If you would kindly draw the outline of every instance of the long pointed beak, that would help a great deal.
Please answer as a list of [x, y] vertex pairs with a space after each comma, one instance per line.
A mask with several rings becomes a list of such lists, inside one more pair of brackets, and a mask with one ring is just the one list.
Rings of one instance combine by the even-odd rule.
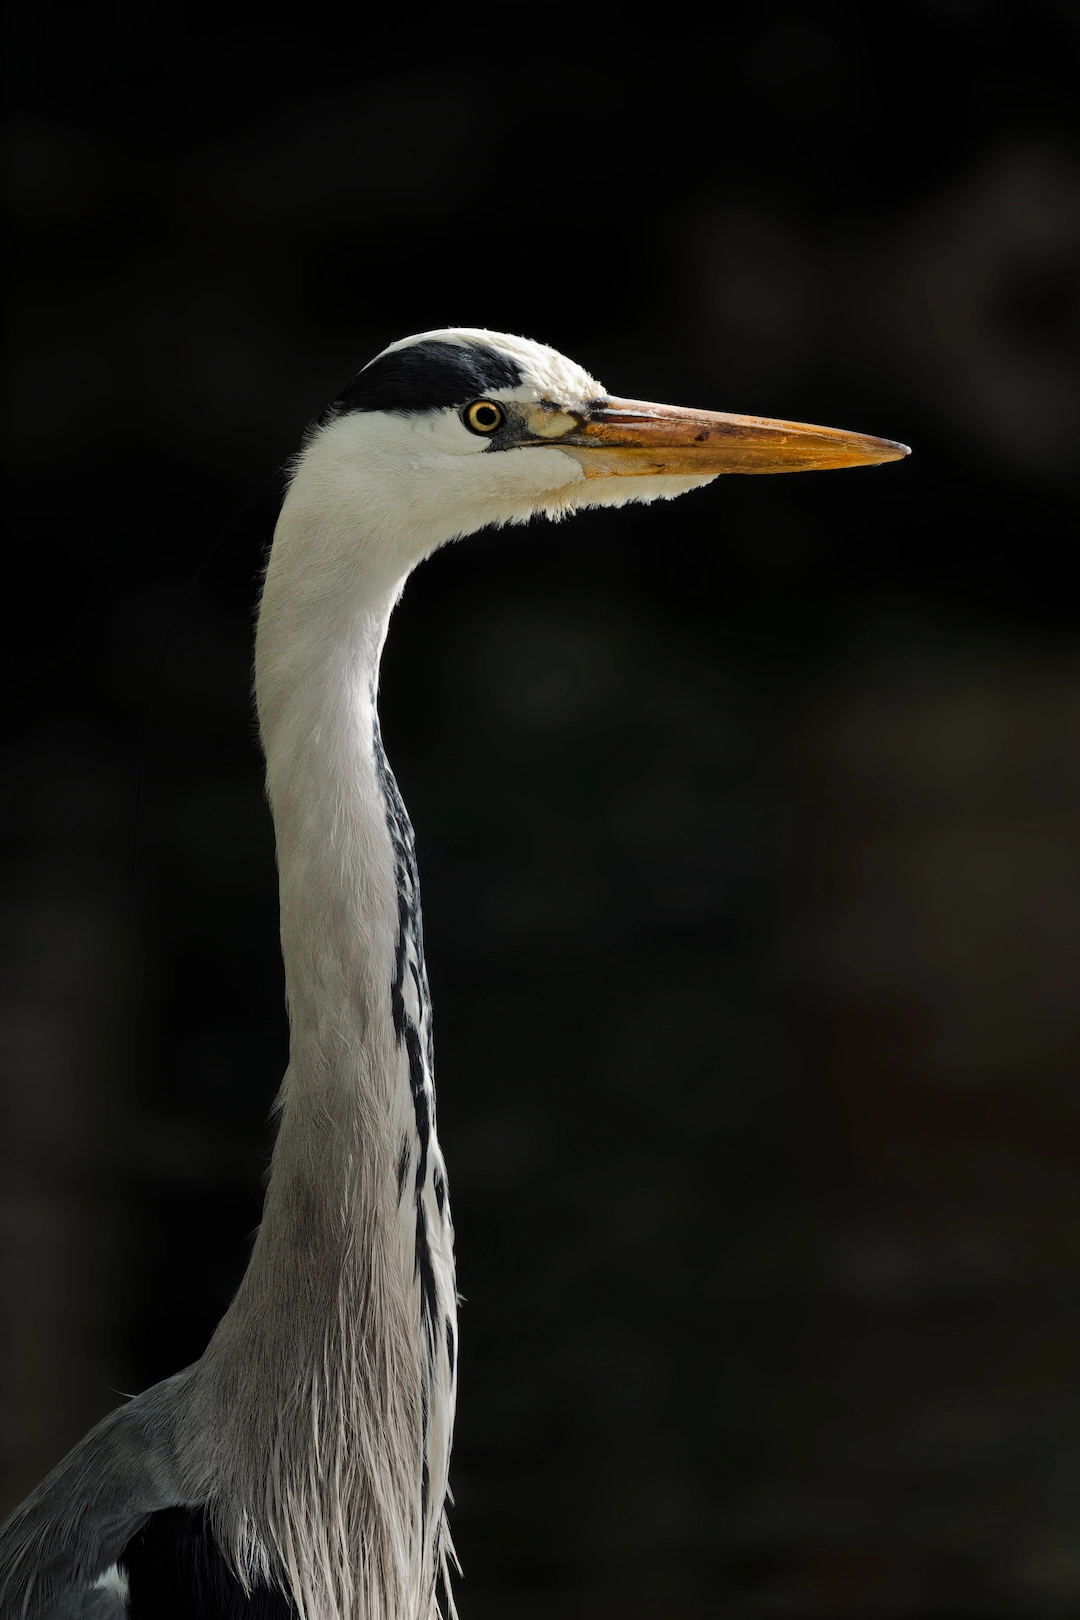
[[556, 445], [577, 459], [588, 477], [665, 475], [692, 476], [732, 473], [756, 474], [826, 469], [894, 461], [910, 454], [907, 446], [887, 440], [826, 427], [619, 399], [604, 399], [581, 415], [558, 412], [546, 416], [539, 410], [532, 424], [538, 441]]

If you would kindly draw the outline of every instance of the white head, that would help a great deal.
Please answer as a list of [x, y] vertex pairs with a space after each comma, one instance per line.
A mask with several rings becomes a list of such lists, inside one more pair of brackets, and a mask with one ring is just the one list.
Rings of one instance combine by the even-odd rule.
[[356, 543], [365, 550], [369, 585], [401, 577], [435, 546], [488, 525], [522, 522], [539, 512], [556, 518], [582, 506], [671, 498], [726, 472], [789, 471], [897, 459], [905, 447], [830, 429], [615, 399], [581, 367], [549, 347], [521, 338], [472, 328], [448, 328], [411, 337], [389, 346], [351, 381], [312, 430], [298, 459], [282, 520], [345, 516], [350, 507], [361, 521]]

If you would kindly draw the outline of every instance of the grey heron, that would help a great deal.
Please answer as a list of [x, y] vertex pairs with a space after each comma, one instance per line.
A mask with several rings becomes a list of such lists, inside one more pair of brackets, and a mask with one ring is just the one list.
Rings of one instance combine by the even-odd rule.
[[545, 345], [480, 329], [448, 328], [395, 342], [357, 374], [309, 431], [291, 473], [266, 572], [256, 635], [255, 694], [279, 864], [281, 937], [290, 1024], [290, 1059], [277, 1103], [278, 1129], [261, 1226], [240, 1288], [198, 1362], [111, 1412], [63, 1459], [0, 1531], [0, 1613], [31, 1620], [246, 1616], [298, 1620], [434, 1620], [453, 1555], [445, 1518], [457, 1371], [456, 1291], [446, 1172], [436, 1133], [432, 1030], [412, 829], [381, 743], [377, 704], [380, 659], [392, 612], [411, 570], [441, 544], [484, 528], [564, 515], [582, 507], [675, 497], [726, 472], [777, 472], [887, 462], [907, 453], [901, 444], [826, 428], [615, 399], [580, 367]]

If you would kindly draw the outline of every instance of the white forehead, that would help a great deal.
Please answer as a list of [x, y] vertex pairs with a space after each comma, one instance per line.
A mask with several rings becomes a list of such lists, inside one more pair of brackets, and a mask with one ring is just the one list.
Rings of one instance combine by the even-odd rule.
[[389, 345], [377, 358], [427, 342], [447, 343], [467, 347], [478, 344], [505, 354], [522, 368], [523, 378], [518, 384], [487, 391], [498, 397], [531, 401], [553, 399], [567, 403], [604, 397], [606, 389], [582, 367], [551, 347], [523, 337], [477, 328], [451, 327], [417, 334]]

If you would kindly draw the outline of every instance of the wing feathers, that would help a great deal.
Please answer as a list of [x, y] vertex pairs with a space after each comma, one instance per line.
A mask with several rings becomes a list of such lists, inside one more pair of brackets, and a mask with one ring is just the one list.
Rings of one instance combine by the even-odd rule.
[[172, 1506], [194, 1506], [181, 1487], [175, 1432], [190, 1369], [156, 1385], [106, 1417], [85, 1436], [0, 1528], [0, 1615], [9, 1620], [108, 1620], [123, 1613], [122, 1600], [114, 1586], [97, 1584], [152, 1513]]

